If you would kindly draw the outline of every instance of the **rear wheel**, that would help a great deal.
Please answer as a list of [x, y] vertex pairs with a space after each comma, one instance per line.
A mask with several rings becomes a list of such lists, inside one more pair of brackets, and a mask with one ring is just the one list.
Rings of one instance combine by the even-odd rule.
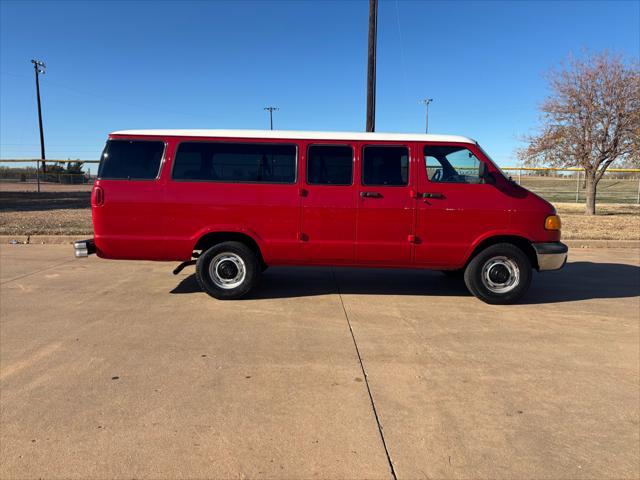
[[525, 253], [513, 244], [501, 243], [486, 248], [476, 255], [466, 267], [464, 275], [465, 284], [471, 293], [478, 298], [489, 304], [512, 304], [521, 298], [527, 290], [530, 284], [532, 275], [532, 268], [531, 263]]
[[196, 265], [196, 278], [202, 289], [211, 296], [218, 299], [236, 299], [242, 297], [251, 291], [258, 281], [261, 270], [257, 256], [251, 249], [241, 242], [230, 241], [215, 245], [204, 252], [198, 259]]

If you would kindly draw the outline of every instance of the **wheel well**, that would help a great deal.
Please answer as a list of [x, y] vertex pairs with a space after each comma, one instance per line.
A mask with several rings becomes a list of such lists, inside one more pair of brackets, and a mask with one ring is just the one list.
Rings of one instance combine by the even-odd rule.
[[529, 259], [533, 268], [538, 269], [537, 255], [530, 241], [523, 237], [506, 235], [504, 236], [497, 236], [488, 238], [484, 240], [478, 245], [476, 247], [466, 262], [469, 263], [479, 252], [492, 245], [500, 243], [510, 243], [521, 249]]
[[249, 235], [237, 232], [211, 232], [201, 237], [194, 246], [193, 251], [197, 250], [204, 251], [217, 244], [228, 241], [235, 241], [243, 243], [253, 251], [258, 257], [262, 265], [266, 265], [263, 258], [259, 247], [255, 240], [251, 237]]

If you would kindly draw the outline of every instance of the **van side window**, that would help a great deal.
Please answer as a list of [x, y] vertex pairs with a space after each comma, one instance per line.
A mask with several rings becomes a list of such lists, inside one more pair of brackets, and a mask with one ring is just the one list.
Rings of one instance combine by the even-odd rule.
[[481, 183], [480, 174], [480, 161], [471, 151], [464, 147], [456, 146], [424, 146], [424, 159], [429, 181], [439, 183], [470, 183], [474, 184]]
[[408, 148], [399, 146], [368, 146], [363, 148], [363, 176], [362, 181], [363, 185], [378, 186], [400, 186], [408, 184]]
[[232, 182], [294, 183], [296, 178], [297, 145], [291, 144], [227, 143], [223, 142], [184, 142], [179, 145], [177, 151], [174, 162], [172, 178], [177, 180]]
[[307, 156], [307, 183], [321, 185], [351, 185], [353, 172], [353, 148], [349, 146], [312, 145], [308, 147]]
[[164, 149], [164, 142], [158, 141], [114, 140], [108, 140], [102, 155], [98, 171], [98, 178], [107, 179], [151, 180], [157, 178]]

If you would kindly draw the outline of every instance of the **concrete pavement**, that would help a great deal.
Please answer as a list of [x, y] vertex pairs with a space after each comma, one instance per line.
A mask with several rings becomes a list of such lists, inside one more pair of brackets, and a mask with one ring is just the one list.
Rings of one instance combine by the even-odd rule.
[[220, 303], [200, 292], [189, 267], [178, 276], [170, 275], [174, 264], [74, 259], [69, 245], [1, 245], [0, 256], [0, 478], [370, 478], [560, 478], [637, 478], [640, 474], [639, 402], [640, 252], [636, 249], [574, 249], [564, 271], [535, 275], [531, 291], [519, 306], [487, 306], [469, 295], [461, 284], [434, 272], [382, 270], [272, 268], [265, 272], [262, 285], [252, 299]]

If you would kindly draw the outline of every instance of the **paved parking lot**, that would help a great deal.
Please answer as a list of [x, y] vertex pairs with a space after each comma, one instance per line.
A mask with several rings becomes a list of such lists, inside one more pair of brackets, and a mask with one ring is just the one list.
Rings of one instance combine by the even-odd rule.
[[265, 273], [262, 286], [251, 300], [218, 302], [198, 291], [192, 267], [173, 277], [173, 264], [72, 259], [71, 246], [3, 245], [0, 251], [0, 478], [345, 478], [636, 478], [640, 475], [639, 402], [640, 251], [632, 249], [572, 250], [566, 270], [535, 276], [532, 289], [522, 304], [506, 307], [485, 305], [469, 295], [461, 284], [434, 272], [334, 269], [272, 268]]

